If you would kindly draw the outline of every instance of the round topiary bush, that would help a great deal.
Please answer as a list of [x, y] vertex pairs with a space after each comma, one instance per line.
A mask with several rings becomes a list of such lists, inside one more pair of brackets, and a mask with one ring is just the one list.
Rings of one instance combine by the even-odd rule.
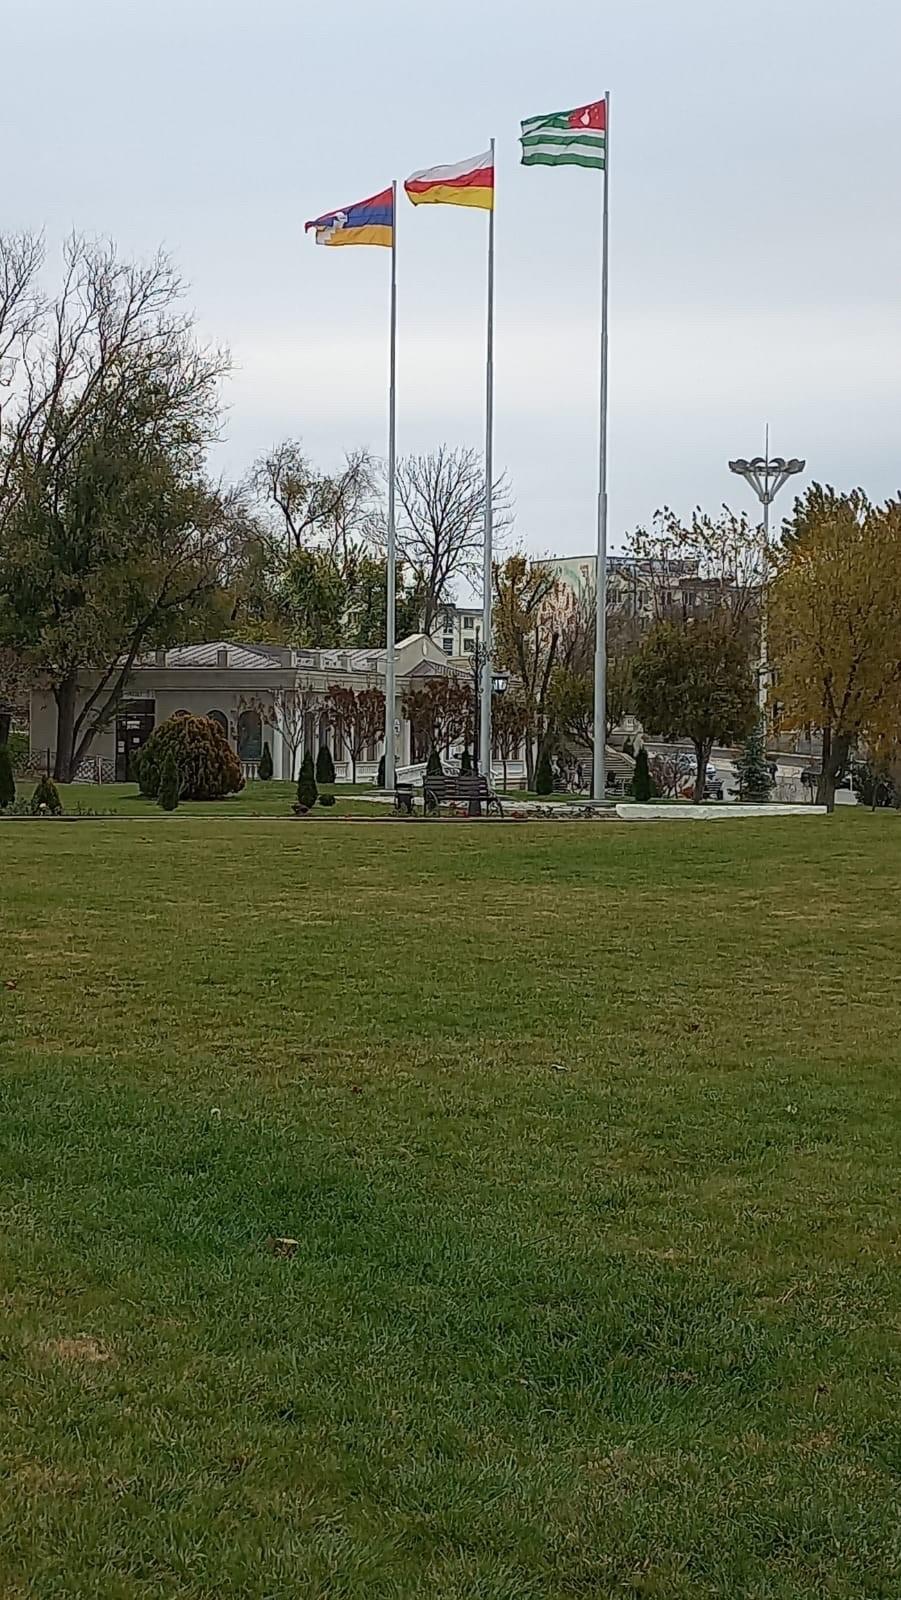
[[137, 759], [137, 774], [140, 790], [147, 798], [158, 799], [165, 764], [168, 757], [172, 758], [180, 778], [180, 798], [186, 800], [216, 800], [239, 791], [245, 786], [241, 765], [216, 721], [204, 717], [179, 713], [159, 725], [144, 745]]

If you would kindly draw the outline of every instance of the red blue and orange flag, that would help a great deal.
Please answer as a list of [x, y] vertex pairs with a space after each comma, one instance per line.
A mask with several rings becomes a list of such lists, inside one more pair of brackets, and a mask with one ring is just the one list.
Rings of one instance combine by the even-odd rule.
[[316, 244], [326, 246], [362, 245], [391, 247], [393, 243], [394, 223], [394, 191], [390, 187], [365, 200], [307, 222], [304, 232], [315, 231]]

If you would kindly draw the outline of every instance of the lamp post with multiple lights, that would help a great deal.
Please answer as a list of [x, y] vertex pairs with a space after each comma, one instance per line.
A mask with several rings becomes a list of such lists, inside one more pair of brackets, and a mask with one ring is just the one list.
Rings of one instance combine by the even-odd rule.
[[752, 489], [763, 507], [763, 571], [761, 577], [760, 643], [760, 663], [758, 671], [758, 700], [761, 718], [766, 726], [766, 706], [768, 673], [766, 615], [763, 594], [766, 577], [766, 560], [769, 547], [769, 510], [775, 498], [789, 478], [804, 471], [806, 462], [798, 458], [769, 457], [769, 430], [767, 426], [765, 440], [765, 455], [751, 459], [737, 458], [728, 462], [729, 470], [744, 479]]

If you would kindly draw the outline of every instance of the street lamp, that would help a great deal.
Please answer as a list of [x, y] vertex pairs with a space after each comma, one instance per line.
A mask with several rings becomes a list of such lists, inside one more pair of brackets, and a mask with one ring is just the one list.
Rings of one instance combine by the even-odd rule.
[[[472, 658], [473, 666], [474, 706], [473, 735], [473, 765], [475, 773], [480, 772], [480, 711], [482, 672], [491, 668], [491, 653], [489, 648], [481, 643], [479, 627], [475, 631], [475, 641]], [[508, 676], [500, 671], [493, 671], [491, 682], [493, 694], [503, 694], [508, 686]], [[491, 761], [489, 752], [486, 764], [489, 785], [491, 780]]]
[[728, 462], [729, 470], [744, 479], [754, 491], [763, 508], [764, 570], [761, 583], [760, 630], [760, 663], [758, 671], [758, 702], [762, 723], [766, 729], [766, 703], [768, 670], [766, 617], [763, 599], [763, 586], [766, 574], [765, 566], [769, 543], [769, 509], [775, 497], [789, 478], [802, 472], [806, 464], [804, 460], [796, 458], [769, 457], [769, 429], [767, 425], [765, 436], [765, 456], [751, 459], [739, 458]]

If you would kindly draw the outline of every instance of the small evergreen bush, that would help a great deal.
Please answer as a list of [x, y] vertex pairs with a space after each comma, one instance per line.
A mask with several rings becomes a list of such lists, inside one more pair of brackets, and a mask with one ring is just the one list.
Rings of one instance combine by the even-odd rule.
[[262, 781], [270, 781], [273, 777], [273, 761], [270, 747], [268, 742], [264, 742], [263, 748], [260, 761], [258, 765], [258, 778]]
[[762, 722], [758, 722], [745, 741], [732, 768], [738, 784], [741, 799], [757, 802], [769, 801], [774, 782], [766, 761], [764, 728]]
[[323, 807], [333, 807], [336, 803], [336, 798], [334, 794], [319, 794], [319, 805]]
[[543, 795], [548, 795], [552, 793], [554, 788], [554, 776], [549, 755], [546, 750], [541, 756], [538, 765], [535, 782], [536, 793]]
[[383, 789], [385, 785], [385, 755], [383, 754], [380, 759], [378, 767], [376, 782], [376, 787]]
[[306, 811], [313, 809], [317, 803], [318, 793], [312, 755], [309, 751], [303, 757], [297, 784], [297, 806]]
[[[442, 761], [436, 749], [432, 749], [427, 761], [426, 772], [426, 776], [441, 776], [443, 773]], [[461, 764], [461, 771], [463, 770]]]
[[649, 801], [654, 797], [655, 785], [650, 772], [647, 751], [643, 745], [639, 750], [635, 759], [635, 767], [630, 786], [631, 794], [636, 801], [645, 802]]
[[11, 756], [8, 748], [5, 744], [0, 746], [0, 809], [4, 809], [15, 802], [16, 794], [16, 789]]
[[157, 800], [160, 807], [167, 812], [172, 812], [178, 807], [180, 795], [180, 776], [173, 752], [169, 750], [163, 760]]
[[315, 773], [316, 783], [322, 785], [333, 785], [336, 779], [334, 762], [330, 751], [324, 743], [319, 749], [316, 762]]
[[464, 747], [461, 760], [460, 771], [460, 775], [470, 775], [472, 772], [472, 761], [468, 747]]
[[44, 775], [36, 787], [31, 800], [31, 813], [37, 816], [44, 808], [48, 814], [57, 816], [62, 814], [62, 804], [56, 784], [48, 777]]

